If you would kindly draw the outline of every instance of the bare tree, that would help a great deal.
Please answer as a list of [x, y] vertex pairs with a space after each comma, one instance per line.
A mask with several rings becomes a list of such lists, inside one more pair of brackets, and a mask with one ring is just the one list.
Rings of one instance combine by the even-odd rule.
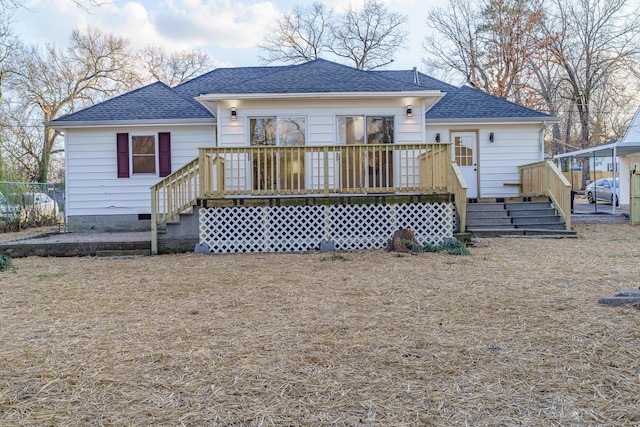
[[379, 0], [367, 0], [362, 7], [348, 6], [342, 14], [336, 14], [321, 3], [314, 3], [310, 8], [296, 7], [292, 13], [283, 16], [279, 23], [276, 32], [268, 36], [263, 44], [259, 46], [265, 54], [260, 56], [263, 63], [283, 62], [288, 63], [299, 63], [323, 57], [335, 58], [353, 64], [356, 68], [372, 70], [392, 63], [395, 55], [407, 42], [407, 33], [404, 27], [407, 21], [406, 16], [390, 11]]
[[530, 99], [529, 80], [531, 73], [529, 66], [531, 58], [549, 43], [550, 39], [539, 36], [539, 29], [544, 17], [542, 6], [538, 0], [478, 0], [470, 2], [465, 0], [449, 0], [447, 6], [431, 10], [427, 17], [427, 26], [433, 31], [424, 39], [423, 48], [429, 56], [425, 63], [429, 69], [454, 70], [463, 75], [467, 84], [496, 96], [523, 104], [533, 104], [535, 100]]
[[160, 47], [148, 46], [139, 52], [139, 64], [144, 70], [141, 76], [143, 84], [153, 81], [160, 81], [171, 87], [175, 86], [201, 74], [211, 69], [212, 63], [210, 56], [206, 53], [191, 49], [174, 52], [168, 52]]
[[317, 2], [307, 7], [295, 6], [292, 13], [285, 14], [278, 22], [278, 29], [274, 33], [267, 35], [266, 40], [258, 47], [265, 53], [258, 58], [265, 64], [280, 62], [291, 63], [298, 63], [320, 58], [327, 51], [330, 44], [330, 36], [328, 26], [333, 14], [333, 10], [326, 7], [323, 3]]
[[[131, 87], [136, 77], [130, 72], [132, 61], [127, 49], [129, 44], [125, 39], [105, 34], [95, 29], [89, 29], [85, 34], [75, 30], [72, 34], [70, 47], [65, 51], [61, 51], [49, 44], [43, 51], [36, 47], [26, 47], [21, 49], [13, 60], [7, 76], [7, 85], [18, 107], [24, 111], [32, 112], [28, 120], [32, 123], [37, 120], [47, 122], [61, 115], [92, 104], [107, 97], [120, 93]], [[47, 182], [50, 156], [53, 152], [59, 131], [45, 127], [41, 142], [36, 149], [25, 146], [33, 143], [28, 139], [18, 139], [17, 144], [32, 157], [32, 161], [37, 165], [37, 175], [33, 178], [40, 182]], [[16, 122], [10, 125], [16, 130], [20, 127]]]
[[397, 51], [406, 43], [407, 33], [403, 27], [407, 21], [407, 17], [398, 13], [388, 11], [384, 4], [376, 0], [367, 0], [361, 8], [350, 5], [342, 15], [331, 25], [332, 39], [331, 50], [336, 56], [350, 60], [356, 68], [370, 70], [386, 66], [392, 62]]
[[[42, 136], [42, 124], [36, 119], [37, 115], [32, 106], [25, 106], [18, 103], [14, 103], [10, 101], [4, 102], [0, 111], [3, 117], [4, 124], [1, 128], [0, 138], [5, 146], [1, 152], [4, 157], [4, 173], [13, 179], [30, 182], [38, 179], [38, 164], [37, 160], [40, 156], [43, 141]], [[51, 155], [61, 152], [62, 146], [52, 147]]]
[[[640, 53], [640, 13], [636, 10], [632, 10], [629, 0], [553, 0], [554, 8], [549, 14], [549, 19], [545, 27], [547, 35], [558, 35], [550, 46], [553, 61], [564, 70], [563, 95], [576, 106], [580, 127], [580, 148], [586, 148], [600, 141], [594, 138], [594, 103], [596, 94], [600, 92], [608, 96], [613, 88], [611, 83], [616, 81], [616, 76], [631, 72], [633, 64], [637, 64]], [[589, 167], [584, 167], [583, 172], [583, 184], [590, 177]]]

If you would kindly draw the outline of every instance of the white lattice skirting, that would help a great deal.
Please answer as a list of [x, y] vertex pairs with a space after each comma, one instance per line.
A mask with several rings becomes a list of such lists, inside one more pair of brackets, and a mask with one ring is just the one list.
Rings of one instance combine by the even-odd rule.
[[208, 246], [211, 253], [259, 252], [296, 252], [318, 249], [321, 242], [333, 242], [335, 250], [347, 250], [384, 248], [396, 229], [412, 227], [419, 243], [441, 244], [444, 239], [453, 236], [454, 226], [454, 206], [449, 203], [411, 203], [413, 204], [304, 206], [203, 208], [199, 209], [199, 243]]

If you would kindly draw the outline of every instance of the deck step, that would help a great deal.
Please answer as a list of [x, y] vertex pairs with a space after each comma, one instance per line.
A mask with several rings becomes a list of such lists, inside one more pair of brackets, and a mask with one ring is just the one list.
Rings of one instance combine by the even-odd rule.
[[536, 202], [476, 203], [467, 203], [467, 231], [478, 237], [510, 237], [525, 236], [530, 237], [534, 236], [543, 237], [576, 237], [575, 232], [566, 230], [565, 223], [557, 213], [550, 201], [534, 201]]

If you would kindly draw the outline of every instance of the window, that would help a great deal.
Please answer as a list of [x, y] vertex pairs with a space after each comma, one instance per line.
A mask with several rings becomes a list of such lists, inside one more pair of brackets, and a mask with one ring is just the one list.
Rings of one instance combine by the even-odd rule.
[[394, 142], [394, 116], [338, 116], [338, 144], [385, 144]]
[[155, 174], [156, 170], [156, 151], [155, 136], [131, 136], [131, 142], [132, 174], [139, 174], [148, 173]]
[[268, 191], [291, 191], [303, 189], [305, 184], [305, 151], [294, 147], [304, 146], [306, 142], [306, 117], [276, 117], [249, 117], [249, 134], [250, 146], [255, 147], [273, 146], [292, 147], [278, 150], [252, 150], [251, 157], [253, 188], [257, 190]]
[[274, 145], [287, 146], [296, 146], [305, 145], [306, 137], [306, 119], [303, 117], [256, 117], [250, 119], [250, 146], [270, 146]]
[[[392, 151], [385, 148], [372, 146], [369, 150], [362, 150], [357, 147], [346, 150], [340, 160], [340, 166], [341, 186], [345, 188], [389, 188], [393, 186], [394, 165]], [[339, 144], [353, 145], [358, 144], [394, 144], [394, 116], [368, 116], [360, 115], [358, 116], [337, 116], [338, 140]]]
[[277, 121], [275, 117], [261, 117], [257, 118], [250, 118], [250, 146], [263, 146], [276, 145], [276, 125]]
[[128, 178], [131, 173], [136, 174], [156, 174], [156, 170], [159, 177], [164, 177], [171, 174], [171, 134], [168, 132], [160, 132], [156, 135], [133, 135], [131, 136], [127, 133], [117, 133], [116, 138], [117, 168], [117, 178]]

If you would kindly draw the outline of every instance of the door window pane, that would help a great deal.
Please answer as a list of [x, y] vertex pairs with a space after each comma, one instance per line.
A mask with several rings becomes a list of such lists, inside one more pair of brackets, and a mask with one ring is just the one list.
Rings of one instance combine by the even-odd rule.
[[372, 116], [367, 118], [367, 132], [368, 138], [367, 142], [371, 144], [378, 144], [393, 143], [394, 127], [394, 120], [392, 116], [384, 116], [378, 117]]
[[364, 126], [364, 116], [338, 116], [338, 144], [363, 144], [365, 139], [364, 136], [365, 131]]
[[278, 144], [282, 146], [294, 146], [305, 145], [306, 131], [306, 122], [305, 118], [302, 117], [298, 118], [278, 118], [278, 132], [279, 136], [278, 140]]
[[473, 150], [470, 148], [464, 145], [462, 137], [456, 137], [454, 151], [455, 149], [455, 161], [457, 165], [462, 167], [467, 166], [473, 166]]
[[250, 146], [265, 146], [276, 145], [276, 117], [259, 117], [257, 118], [250, 118]]

